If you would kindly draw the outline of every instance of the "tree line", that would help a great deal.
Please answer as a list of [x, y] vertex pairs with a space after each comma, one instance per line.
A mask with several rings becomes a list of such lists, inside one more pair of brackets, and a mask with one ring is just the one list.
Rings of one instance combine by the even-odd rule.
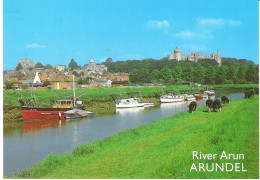
[[120, 61], [112, 63], [108, 66], [108, 71], [113, 73], [118, 72], [123, 72], [130, 73], [130, 82], [135, 83], [149, 83], [153, 82], [162, 83], [190, 82], [194, 82], [204, 84], [237, 84], [254, 83], [258, 83], [259, 71], [259, 65], [256, 65], [251, 61], [244, 59], [238, 60], [234, 58], [222, 58], [222, 64], [220, 67], [215, 60], [209, 59], [198, 60], [198, 62], [170, 60], [166, 58], [160, 59], [162, 60], [146, 59], [144, 60]]

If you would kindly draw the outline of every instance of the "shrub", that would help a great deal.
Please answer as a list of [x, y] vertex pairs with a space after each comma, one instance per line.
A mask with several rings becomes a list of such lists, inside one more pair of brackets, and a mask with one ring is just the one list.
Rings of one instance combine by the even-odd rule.
[[94, 152], [94, 147], [87, 143], [86, 144], [82, 144], [81, 146], [75, 148], [75, 151], [74, 149], [73, 154], [78, 155], [84, 155], [89, 154], [93, 152]]

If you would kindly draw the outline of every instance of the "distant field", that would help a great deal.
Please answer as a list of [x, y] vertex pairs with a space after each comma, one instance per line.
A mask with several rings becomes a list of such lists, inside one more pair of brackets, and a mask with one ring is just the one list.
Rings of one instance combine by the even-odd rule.
[[[52, 154], [30, 170], [17, 174], [12, 178], [41, 178], [45, 179], [54, 178], [64, 178], [68, 179], [75, 178], [80, 179], [93, 178], [157, 178], [177, 179], [188, 178], [217, 178], [236, 179], [259, 178], [259, 96], [255, 96], [254, 98], [250, 99], [231, 100], [230, 104], [222, 107], [222, 112], [215, 112], [207, 113], [205, 107], [199, 108], [196, 112], [191, 114], [186, 112], [167, 118], [155, 121], [150, 124], [141, 126], [135, 129], [130, 129], [112, 136], [102, 141], [98, 140], [94, 141], [92, 145], [85, 144], [75, 149], [73, 154], [66, 154], [60, 155]], [[191, 164], [200, 162], [205, 163], [244, 163], [244, 168], [248, 172], [190, 172]], [[219, 160], [219, 158], [212, 160], [192, 160], [192, 151], [196, 151], [204, 153], [220, 154], [224, 151], [227, 153], [244, 154], [245, 159], [239, 160]]]

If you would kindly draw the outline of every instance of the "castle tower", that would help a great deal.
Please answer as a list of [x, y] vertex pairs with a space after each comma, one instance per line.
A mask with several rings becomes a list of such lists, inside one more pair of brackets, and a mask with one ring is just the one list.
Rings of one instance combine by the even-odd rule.
[[179, 45], [175, 51], [174, 49], [175, 59], [179, 61], [181, 60], [181, 55], [182, 51], [179, 49]]
[[94, 60], [92, 58], [89, 63], [89, 66], [90, 70], [94, 71], [96, 66], [96, 64]]
[[222, 60], [220, 56], [220, 50], [218, 50], [217, 53], [217, 59], [216, 60], [219, 64], [220, 67], [222, 64]]

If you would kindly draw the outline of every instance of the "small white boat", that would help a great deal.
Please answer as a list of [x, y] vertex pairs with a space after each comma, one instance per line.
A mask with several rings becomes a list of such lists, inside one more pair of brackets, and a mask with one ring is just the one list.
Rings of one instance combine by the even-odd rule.
[[141, 102], [140, 98], [131, 98], [127, 99], [123, 99], [114, 101], [116, 102], [116, 108], [129, 108], [140, 107], [144, 107], [145, 103]]
[[79, 118], [87, 117], [92, 116], [93, 116], [96, 114], [90, 111], [79, 109], [73, 109], [65, 112], [66, 119]]
[[154, 102], [142, 102], [144, 103], [144, 107], [150, 107], [154, 106]]
[[183, 102], [184, 100], [184, 96], [182, 95], [177, 95], [167, 94], [169, 95], [164, 95], [160, 97], [160, 102], [163, 103], [170, 103]]
[[215, 91], [213, 90], [208, 91], [210, 90], [205, 91], [203, 92], [209, 96], [214, 96], [215, 95]]
[[195, 101], [196, 99], [194, 95], [186, 95], [184, 96], [186, 101]]

